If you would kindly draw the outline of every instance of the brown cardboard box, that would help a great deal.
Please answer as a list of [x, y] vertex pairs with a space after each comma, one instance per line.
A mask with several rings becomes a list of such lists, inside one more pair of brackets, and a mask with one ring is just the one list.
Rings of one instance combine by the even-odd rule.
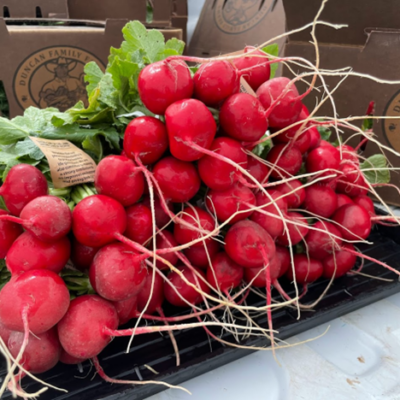
[[[247, 45], [259, 45], [267, 40], [284, 32], [285, 28], [285, 21], [282, 0], [206, 0], [189, 46], [189, 54], [194, 56], [205, 57], [228, 53], [243, 49]], [[279, 43], [281, 48], [284, 42], [283, 38]]]
[[4, 18], [68, 18], [68, 9], [67, 0], [0, 0], [0, 15]]
[[[337, 69], [350, 66], [355, 71], [389, 80], [400, 80], [399, 62], [400, 58], [400, 22], [398, 18], [397, 3], [393, 0], [380, 3], [370, 0], [330, 0], [319, 19], [335, 23], [346, 23], [350, 26], [341, 30], [318, 26], [316, 30], [320, 53], [320, 68]], [[365, 78], [349, 77], [336, 91], [333, 96], [339, 117], [364, 115], [370, 100], [375, 101], [376, 107], [375, 115], [392, 116], [400, 116], [400, 85], [381, 84]], [[298, 28], [312, 21], [321, 3], [319, 0], [284, 0], [288, 31]], [[400, 152], [400, 120], [377, 120], [372, 129], [381, 143]], [[301, 56], [315, 63], [315, 49], [310, 43], [310, 29], [289, 37], [285, 50], [285, 56]], [[395, 189], [383, 188], [378, 191], [388, 203], [400, 205], [400, 196]], [[315, 91], [303, 100], [309, 108], [313, 108], [319, 95]], [[318, 112], [318, 115], [333, 115], [332, 106], [327, 101]], [[378, 152], [378, 146], [369, 141], [365, 154], [365, 157]], [[400, 158], [386, 151], [389, 161], [396, 167], [400, 167]], [[339, 77], [326, 77], [325, 80], [331, 89], [340, 81]], [[392, 172], [392, 183], [400, 187], [400, 173]], [[298, 89], [305, 91], [305, 85], [299, 84]], [[291, 77], [289, 71], [285, 69], [284, 75]], [[361, 126], [361, 121], [357, 121], [356, 125]]]

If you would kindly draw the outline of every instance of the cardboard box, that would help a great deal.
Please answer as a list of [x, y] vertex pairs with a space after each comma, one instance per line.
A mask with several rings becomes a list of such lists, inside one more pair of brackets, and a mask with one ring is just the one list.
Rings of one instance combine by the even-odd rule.
[[[347, 23], [350, 27], [340, 30], [319, 26], [315, 29], [319, 44], [320, 58], [320, 68], [332, 70], [351, 66], [354, 71], [375, 76], [387, 80], [400, 80], [399, 64], [400, 58], [400, 22], [397, 11], [397, 3], [393, 0], [381, 4], [371, 0], [330, 0], [319, 19], [334, 23]], [[375, 115], [400, 117], [400, 85], [381, 84], [365, 78], [355, 77], [348, 77], [335, 92], [333, 96], [339, 117], [364, 115], [370, 101], [375, 101], [376, 106]], [[288, 31], [300, 27], [313, 20], [321, 4], [320, 0], [284, 0]], [[382, 144], [400, 152], [400, 120], [390, 119], [374, 122], [373, 130], [377, 138]], [[315, 49], [310, 43], [310, 30], [289, 36], [285, 49], [285, 56], [300, 56], [315, 63]], [[383, 188], [378, 191], [385, 201], [391, 204], [400, 205], [400, 195], [394, 188]], [[311, 109], [315, 106], [317, 98], [321, 95], [314, 91], [303, 102]], [[333, 116], [333, 108], [327, 101], [316, 114]], [[369, 142], [363, 156], [367, 157], [379, 151], [376, 144]], [[400, 167], [400, 158], [385, 150], [387, 157], [394, 167]], [[331, 90], [340, 81], [339, 77], [324, 77]], [[392, 183], [400, 187], [400, 172], [391, 172]], [[307, 86], [298, 83], [299, 90], [303, 92]], [[293, 77], [288, 70], [284, 69], [284, 76]], [[360, 127], [362, 121], [352, 122]], [[350, 144], [356, 144], [360, 139], [355, 139]]]
[[[190, 55], [201, 57], [210, 57], [232, 52], [243, 49], [247, 45], [259, 45], [271, 38], [283, 33], [285, 30], [285, 20], [282, 0], [206, 0], [191, 40], [188, 51]], [[277, 42], [283, 47], [284, 39]]]
[[68, 18], [68, 7], [67, 0], [0, 0], [0, 15], [4, 18]]

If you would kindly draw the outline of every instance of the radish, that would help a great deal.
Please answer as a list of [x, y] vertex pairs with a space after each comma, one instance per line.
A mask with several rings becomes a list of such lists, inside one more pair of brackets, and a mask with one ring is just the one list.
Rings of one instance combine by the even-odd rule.
[[137, 304], [138, 300], [137, 296], [132, 296], [124, 300], [116, 301], [112, 302], [113, 305], [117, 313], [119, 321], [119, 325], [123, 325], [129, 321], [136, 316]]
[[306, 193], [302, 183], [297, 179], [295, 180], [291, 180], [280, 185], [276, 187], [281, 193], [285, 195], [284, 199], [285, 199], [289, 208], [299, 208], [303, 203], [306, 197]]
[[279, 273], [278, 278], [282, 276], [286, 273], [289, 268], [291, 264], [291, 259], [290, 254], [288, 248], [276, 245], [276, 252], [274, 258], [279, 264]]
[[74, 365], [79, 364], [85, 361], [85, 359], [81, 359], [76, 357], [74, 357], [68, 354], [65, 350], [61, 348], [61, 353], [59, 359], [60, 362], [64, 364], [70, 365]]
[[[277, 244], [284, 246], [295, 245], [301, 242], [306, 235], [308, 231], [308, 224], [306, 218], [301, 214], [297, 212], [288, 212], [286, 217], [287, 225], [287, 231], [277, 238]], [[290, 223], [290, 221], [296, 222], [296, 224]]]
[[129, 239], [142, 245], [146, 243], [153, 235], [152, 218], [151, 210], [148, 207], [141, 203], [138, 203], [126, 209], [127, 222], [127, 226], [124, 235], [129, 238]]
[[261, 267], [267, 263], [275, 254], [275, 245], [270, 235], [258, 224], [252, 221], [246, 220], [242, 220], [231, 226], [225, 237], [225, 251], [230, 258], [238, 264], [244, 267], [249, 268]]
[[341, 152], [342, 162], [345, 160], [349, 161], [353, 163], [358, 166], [359, 164], [359, 159], [356, 150], [352, 147], [348, 145], [342, 144], [344, 145], [339, 146], [338, 149]]
[[[297, 90], [294, 84], [288, 85], [291, 83], [290, 79], [283, 77], [277, 77], [263, 83], [258, 89], [256, 93], [258, 98], [262, 105], [267, 111], [269, 126], [276, 128], [283, 128], [295, 122], [300, 114], [302, 107], [301, 99]], [[278, 102], [275, 101], [279, 98]]]
[[270, 67], [266, 53], [260, 50], [254, 50], [255, 48], [251, 46], [247, 46], [244, 50], [244, 54], [251, 52], [249, 55], [234, 59], [233, 62], [239, 71], [241, 71], [241, 76], [244, 78], [254, 91], [256, 91], [260, 85], [269, 80], [270, 76]]
[[295, 280], [298, 284], [304, 284], [311, 283], [315, 281], [321, 277], [323, 273], [323, 265], [321, 261], [311, 258], [305, 254], [295, 254], [294, 257], [293, 264], [295, 272], [295, 277], [294, 277], [292, 268], [287, 269], [286, 275], [291, 281]]
[[251, 216], [253, 211], [249, 208], [256, 205], [256, 198], [252, 191], [248, 188], [239, 184], [237, 184], [226, 190], [222, 191], [210, 190], [207, 196], [206, 201], [207, 207], [211, 214], [215, 214], [220, 222], [224, 222], [225, 221], [238, 211], [242, 211], [249, 210], [246, 212], [242, 212], [231, 219], [229, 223], [232, 224], [240, 220], [245, 219]]
[[176, 101], [192, 97], [193, 89], [193, 80], [188, 67], [185, 62], [178, 60], [168, 61], [165, 60], [153, 63], [143, 68], [139, 75], [138, 82], [138, 87], [140, 98], [143, 103], [152, 113], [162, 115], [169, 106]]
[[240, 86], [240, 77], [237, 71], [229, 61], [211, 61], [201, 65], [194, 75], [194, 97], [211, 107], [216, 107], [229, 96], [239, 92]]
[[354, 203], [352, 199], [346, 195], [341, 193], [337, 193], [337, 208], [339, 208], [343, 205], [348, 204], [352, 204]]
[[45, 332], [57, 324], [67, 311], [70, 299], [68, 290], [64, 282], [58, 275], [51, 271], [47, 270], [31, 270], [13, 278], [4, 286], [0, 292], [0, 321], [9, 329], [24, 332], [26, 327], [35, 335]]
[[29, 202], [37, 197], [47, 195], [48, 191], [48, 185], [45, 177], [38, 169], [33, 166], [26, 164], [18, 164], [11, 168], [3, 184], [0, 188], [0, 194], [3, 198], [6, 206], [12, 215], [19, 216], [21, 211]]
[[12, 275], [17, 275], [30, 270], [46, 269], [54, 272], [58, 274], [65, 266], [69, 260], [71, 248], [70, 242], [68, 238], [64, 237], [57, 241], [52, 243], [48, 243], [38, 240], [35, 236], [28, 232], [25, 232], [17, 238], [7, 253], [6, 264]]
[[158, 183], [164, 196], [174, 202], [188, 202], [198, 191], [201, 184], [199, 176], [195, 166], [191, 163], [179, 160], [173, 157], [166, 157], [162, 159], [154, 166], [153, 173], [155, 179]]
[[136, 166], [132, 160], [123, 156], [111, 155], [102, 159], [97, 166], [94, 179], [95, 179], [95, 186], [98, 194], [106, 195], [120, 202], [125, 207], [132, 205], [140, 199], [144, 191], [144, 180], [143, 173], [138, 171]]
[[91, 358], [99, 354], [107, 345], [111, 341], [111, 337], [104, 332], [105, 328], [113, 330], [117, 328], [119, 322], [117, 313], [112, 303], [96, 295], [84, 295], [78, 297], [71, 301], [68, 311], [58, 324], [58, 331], [59, 339], [64, 350], [72, 356], [82, 359], [86, 359]]
[[224, 102], [220, 110], [219, 119], [221, 126], [228, 136], [240, 141], [252, 142], [260, 139], [266, 132], [268, 128], [268, 123], [265, 115], [265, 111], [259, 101], [251, 95], [246, 93], [239, 93], [231, 96]]
[[306, 153], [308, 150], [310, 146], [311, 140], [310, 132], [307, 130], [304, 132], [295, 140], [290, 141], [290, 143], [298, 148], [302, 154]]
[[343, 238], [347, 240], [355, 240], [366, 239], [369, 235], [371, 231], [371, 218], [368, 212], [362, 207], [356, 204], [346, 204], [339, 208], [333, 215], [332, 219], [339, 224], [338, 227], [341, 233]]
[[0, 320], [0, 337], [7, 346], [8, 339], [13, 331], [9, 329], [4, 325], [3, 325]]
[[[306, 159], [306, 169], [308, 173], [316, 173], [326, 169], [335, 170], [339, 169], [340, 158], [340, 154], [338, 150], [333, 146], [328, 143], [326, 145], [322, 145], [322, 140], [321, 145], [311, 151], [308, 155]], [[326, 175], [331, 173], [335, 171], [326, 171], [325, 175]]]
[[[242, 177], [242, 173], [238, 169], [222, 160], [206, 154], [198, 163], [198, 170], [201, 180], [210, 188], [216, 190], [225, 190], [229, 188]], [[226, 137], [220, 137], [215, 139], [211, 145], [210, 150], [233, 161], [240, 166], [245, 169], [247, 168], [247, 157], [241, 144], [236, 140]]]
[[354, 197], [353, 200], [354, 203], [362, 207], [368, 212], [371, 217], [372, 218], [376, 216], [375, 211], [374, 203], [373, 202], [368, 196], [364, 195], [359, 195], [361, 196]]
[[316, 229], [310, 229], [306, 237], [306, 245], [308, 253], [311, 257], [318, 260], [322, 260], [334, 251], [339, 249], [342, 243], [341, 234], [337, 226], [329, 222], [325, 221], [317, 221], [312, 227]]
[[[143, 310], [147, 314], [152, 314], [158, 312], [162, 316], [161, 306], [164, 300], [164, 280], [159, 274], [155, 273], [153, 281], [153, 274], [149, 273], [146, 278], [143, 287], [138, 296], [137, 310], [140, 314]], [[150, 299], [151, 289], [152, 287], [152, 295]], [[150, 301], [148, 305], [147, 304], [149, 297]]]
[[[7, 253], [14, 242], [21, 234], [23, 232], [22, 227], [18, 224], [13, 222], [2, 220], [0, 218], [0, 259], [4, 259], [6, 257]], [[0, 216], [5, 215], [10, 215], [5, 211], [0, 209]]]
[[351, 270], [354, 266], [357, 258], [356, 255], [348, 251], [349, 250], [353, 252], [355, 251], [354, 246], [348, 243], [342, 245], [342, 249], [330, 255], [323, 259], [323, 277], [330, 279], [333, 277], [338, 278], [344, 275]]
[[147, 273], [147, 269], [141, 256], [123, 243], [113, 243], [103, 247], [99, 250], [94, 258], [89, 271], [89, 277], [92, 286], [99, 295], [108, 300], [113, 301], [120, 301], [138, 295], [144, 284]]
[[165, 118], [169, 141], [169, 148], [172, 155], [176, 158], [182, 161], [195, 161], [200, 159], [204, 154], [190, 146], [194, 143], [206, 149], [209, 149], [214, 139], [217, 128], [213, 115], [201, 101], [194, 99], [185, 99], [174, 103], [169, 106], [165, 113]]
[[94, 257], [99, 249], [100, 248], [86, 246], [77, 241], [73, 236], [71, 246], [71, 260], [74, 265], [77, 269], [81, 271], [85, 271], [89, 269]]
[[217, 254], [220, 249], [219, 243], [213, 240], [206, 243], [202, 242], [202, 246], [192, 246], [184, 250], [184, 255], [189, 259], [190, 263], [197, 267], [204, 269], [209, 265], [211, 257], [216, 254]]
[[305, 189], [306, 196], [304, 202], [304, 208], [312, 213], [322, 217], [328, 218], [336, 211], [337, 207], [337, 196], [333, 189], [327, 185], [317, 183], [313, 185], [309, 186]]
[[339, 168], [343, 175], [339, 176], [337, 182], [337, 192], [345, 194], [350, 197], [354, 197], [367, 194], [367, 187], [365, 179], [362, 173], [356, 165], [350, 164], [344, 164]]
[[[174, 235], [168, 231], [164, 230], [159, 232], [156, 238], [156, 248], [160, 250], [165, 249], [172, 248], [178, 246], [178, 242], [175, 239]], [[178, 261], [178, 257], [175, 252], [171, 252], [162, 255], [163, 258], [173, 265], [176, 265]], [[168, 266], [157, 259], [156, 264], [157, 268], [161, 270], [169, 270]]]
[[128, 157], [134, 160], [138, 157], [143, 164], [148, 165], [153, 164], [160, 159], [168, 148], [168, 137], [165, 125], [161, 121], [156, 118], [148, 116], [144, 116], [133, 119], [127, 126], [125, 130], [123, 143], [125, 154]]
[[[164, 211], [159, 198], [155, 196], [153, 204], [155, 213], [155, 215], [156, 225], [160, 228], [161, 228], [170, 222], [171, 219], [169, 215]], [[149, 196], [145, 196], [143, 199], [143, 204], [147, 206], [150, 210], [151, 205], [150, 204], [150, 200]], [[168, 208], [171, 213], [173, 210], [173, 206], [172, 202], [167, 199], [166, 198], [165, 202]]]
[[298, 148], [289, 144], [277, 144], [271, 148], [267, 156], [267, 161], [272, 164], [271, 166], [271, 176], [278, 179], [284, 177], [288, 177], [294, 175], [298, 173], [301, 167], [302, 161], [302, 154]]
[[308, 129], [308, 130], [310, 141], [309, 147], [309, 151], [314, 149], [318, 147], [320, 144], [321, 138], [320, 134], [318, 130], [315, 126], [313, 126]]
[[[257, 181], [261, 183], [265, 183], [267, 181], [270, 168], [256, 157], [248, 156], [247, 161], [247, 170]], [[254, 184], [254, 183], [250, 178], [246, 177], [245, 178], [248, 183], [255, 185]]]

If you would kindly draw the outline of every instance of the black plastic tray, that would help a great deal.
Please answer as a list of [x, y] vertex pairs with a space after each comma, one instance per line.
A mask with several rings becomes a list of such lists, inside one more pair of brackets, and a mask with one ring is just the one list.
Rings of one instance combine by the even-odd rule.
[[[125, 354], [128, 338], [116, 338], [103, 352], [98, 359], [107, 374], [115, 379], [146, 380], [161, 380], [173, 384], [179, 384], [251, 353], [252, 351], [225, 346], [211, 339], [211, 352], [209, 339], [202, 327], [191, 330], [176, 331], [175, 336], [180, 350], [181, 366], [175, 367], [175, 355], [168, 335], [156, 334], [137, 336], [134, 340], [129, 354]], [[382, 267], [372, 263], [366, 263], [362, 272], [375, 276], [393, 279], [393, 282], [386, 282], [357, 275], [343, 277], [335, 281], [327, 294], [312, 312], [302, 312], [301, 319], [297, 320], [297, 312], [289, 308], [281, 309], [273, 313], [274, 329], [279, 329], [279, 339], [285, 339], [384, 298], [400, 291], [398, 276]], [[40, 400], [92, 400], [99, 399], [140, 400], [164, 390], [165, 387], [158, 385], [113, 385], [103, 382], [96, 374], [88, 361], [83, 366], [83, 371], [79, 372], [76, 366], [59, 365], [47, 373], [40, 376], [46, 382], [68, 390], [67, 394], [50, 389], [40, 396]], [[390, 228], [376, 225], [369, 240], [375, 242], [373, 246], [359, 246], [361, 251], [400, 270], [400, 228]], [[319, 281], [311, 286], [303, 302], [310, 302], [317, 299], [327, 285], [327, 281]], [[249, 339], [243, 343], [247, 345], [268, 346], [267, 339], [258, 337]], [[23, 388], [28, 392], [37, 391], [39, 385], [24, 378]], [[262, 316], [256, 319], [259, 325], [267, 327], [266, 317]], [[3, 362], [0, 366], [0, 378], [4, 377], [5, 366]], [[266, 304], [258, 298], [250, 299], [256, 305]], [[154, 375], [144, 364], [153, 368], [160, 374]], [[10, 392], [3, 394], [5, 399], [11, 398]], [[165, 313], [172, 314], [177, 310], [167, 309]], [[230, 337], [226, 334], [224, 339], [229, 341]], [[290, 285], [284, 287], [290, 292]]]

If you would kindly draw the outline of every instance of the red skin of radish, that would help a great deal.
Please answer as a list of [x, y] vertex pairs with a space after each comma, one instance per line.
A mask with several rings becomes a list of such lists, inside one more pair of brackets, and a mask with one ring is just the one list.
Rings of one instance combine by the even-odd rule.
[[[321, 261], [309, 257], [305, 254], [295, 254], [294, 259], [295, 279], [298, 284], [304, 284], [311, 283], [315, 281], [321, 277], [323, 273], [323, 265]], [[285, 273], [289, 280], [294, 281], [293, 272], [291, 268]]]
[[127, 246], [121, 243], [112, 243], [101, 248], [97, 253], [90, 267], [89, 274], [91, 285], [100, 296], [111, 301], [119, 301], [128, 299], [130, 297], [138, 295], [144, 284], [147, 273], [147, 269], [143, 260], [140, 260], [137, 253]]
[[335, 273], [335, 278], [338, 278], [344, 275], [351, 270], [354, 266], [356, 262], [357, 257], [353, 254], [346, 251], [347, 248], [355, 252], [354, 246], [348, 243], [342, 245], [342, 249], [344, 250], [336, 251], [334, 255], [332, 254], [328, 256], [322, 261], [323, 265], [323, 277], [326, 278], [331, 279]]
[[269, 234], [258, 224], [252, 221], [246, 220], [242, 220], [231, 226], [225, 237], [225, 250], [229, 257], [238, 264], [246, 268], [251, 268], [262, 267], [266, 262], [261, 250], [262, 247], [267, 257], [270, 261], [275, 254], [275, 245], [273, 240]]
[[308, 150], [310, 146], [311, 140], [310, 135], [308, 130], [304, 132], [293, 142], [294, 141], [289, 142], [291, 143], [299, 149], [302, 154], [306, 153]]
[[338, 193], [337, 196], [337, 208], [339, 208], [344, 205], [347, 204], [352, 204], [354, 203], [352, 199], [346, 195], [341, 193]]
[[270, 65], [267, 63], [268, 59], [265, 52], [258, 50], [252, 51], [255, 47], [247, 46], [244, 51], [244, 53], [248, 53], [250, 50], [252, 55], [237, 58], [232, 61], [239, 71], [246, 69], [250, 69], [241, 74], [254, 91], [258, 89], [260, 85], [269, 80], [270, 76]]
[[276, 251], [275, 256], [273, 260], [275, 260], [275, 262], [278, 262], [280, 267], [279, 272], [278, 278], [282, 276], [286, 273], [290, 266], [291, 262], [290, 254], [288, 248], [276, 245]]
[[[24, 367], [25, 369], [34, 374], [42, 373], [51, 369], [58, 363], [62, 349], [58, 337], [56, 328], [53, 328], [45, 332], [37, 335], [30, 334], [28, 343], [24, 351], [20, 362]], [[15, 331], [11, 333], [8, 342], [8, 348], [12, 356], [16, 358], [21, 348], [24, 337], [24, 333]]]
[[302, 161], [302, 154], [298, 148], [289, 144], [277, 144], [271, 148], [267, 156], [267, 161], [279, 167], [271, 170], [271, 176], [278, 179], [284, 177], [288, 177], [294, 175], [298, 173], [301, 167]]
[[268, 196], [261, 192], [257, 193], [256, 198], [256, 205], [259, 206], [271, 203], [271, 204], [263, 208], [261, 211], [268, 212], [278, 217], [276, 217], [267, 215], [257, 210], [253, 212], [250, 219], [258, 224], [263, 228], [274, 238], [278, 236], [282, 235], [284, 228], [284, 224], [280, 216], [276, 207], [276, 205], [285, 217], [287, 210], [287, 201], [283, 198], [276, 200], [282, 196], [282, 194], [280, 191], [273, 189], [266, 190], [270, 195], [274, 203], [270, 200]]
[[[261, 288], [266, 288], [266, 283], [265, 264], [264, 266], [255, 268], [244, 268], [244, 279], [247, 283], [251, 282], [251, 286]], [[275, 253], [274, 257], [269, 261], [270, 275], [271, 280], [273, 281], [278, 278], [281, 274], [280, 273], [281, 267], [280, 260]]]
[[79, 364], [85, 361], [85, 359], [81, 359], [76, 357], [74, 357], [68, 354], [65, 350], [61, 348], [61, 353], [59, 359], [60, 362], [64, 364], [70, 365], [74, 365]]
[[[313, 226], [317, 229], [324, 230], [326, 233], [319, 231], [310, 229], [306, 237], [306, 243], [308, 252], [311, 257], [318, 260], [322, 260], [334, 251], [334, 249], [338, 249], [342, 243], [341, 239], [342, 235], [337, 226], [329, 222], [325, 221], [317, 221]], [[339, 238], [332, 237], [331, 235], [337, 236]]]
[[71, 246], [71, 260], [76, 268], [81, 271], [85, 271], [90, 268], [90, 266], [99, 248], [86, 246], [77, 241], [73, 236]]
[[150, 116], [149, 116], [142, 116], [134, 119], [128, 124], [125, 130], [123, 143], [125, 155], [134, 160], [137, 155], [141, 161], [145, 165], [153, 164], [160, 159], [168, 148], [168, 137], [165, 125], [158, 119]]
[[[146, 308], [145, 314], [153, 314], [159, 309], [161, 309], [162, 304], [164, 300], [164, 280], [159, 274], [155, 273], [154, 278], [154, 284], [153, 281], [153, 276], [152, 271], [150, 271], [145, 280], [145, 283], [143, 287], [138, 296], [137, 311], [140, 313]], [[153, 292], [148, 306], [146, 307], [147, 302], [150, 296], [151, 290], [153, 284]]]
[[[224, 222], [237, 211], [242, 211], [247, 210], [251, 207], [245, 203], [249, 203], [254, 207], [256, 204], [256, 198], [252, 191], [248, 188], [239, 184], [237, 184], [232, 187], [223, 191], [216, 191], [212, 190], [207, 194], [206, 203], [207, 207], [213, 215], [215, 213], [220, 222]], [[228, 223], [232, 224], [236, 222], [250, 217], [254, 212], [250, 210], [244, 213], [238, 214]]]
[[[4, 259], [6, 257], [7, 253], [14, 242], [22, 233], [23, 231], [22, 227], [18, 224], [10, 221], [0, 220], [0, 259]], [[10, 215], [6, 210], [0, 210], [0, 215]]]
[[346, 204], [339, 208], [333, 215], [332, 219], [339, 224], [338, 228], [341, 232], [343, 238], [349, 240], [355, 240], [366, 239], [369, 235], [371, 231], [371, 218], [368, 212], [362, 207], [356, 204]]
[[127, 218], [123, 206], [117, 201], [105, 195], [93, 195], [81, 200], [76, 206], [72, 214], [72, 229], [75, 236], [78, 241], [83, 244], [90, 247], [100, 247], [112, 242], [115, 240], [115, 233], [123, 234], [127, 225]]
[[[164, 235], [158, 234], [156, 238], [156, 246], [157, 250], [162, 249], [172, 248], [178, 246], [178, 242], [175, 239], [174, 235], [170, 231], [163, 230], [162, 233]], [[178, 256], [173, 252], [170, 253], [162, 254], [162, 257], [171, 264], [175, 266], [178, 261]], [[169, 270], [169, 266], [165, 264], [158, 260], [157, 259], [156, 266], [161, 270]]]
[[[287, 225], [288, 235], [286, 232], [277, 238], [277, 242], [279, 245], [286, 246], [298, 244], [306, 235], [308, 231], [308, 224], [304, 216], [297, 212], [288, 212], [286, 216], [287, 219], [304, 225], [301, 226], [292, 224], [288, 222]], [[292, 242], [289, 244], [289, 236]]]
[[191, 144], [194, 143], [206, 149], [209, 149], [214, 139], [217, 130], [217, 126], [212, 114], [205, 105], [201, 101], [194, 99], [187, 99], [178, 101], [169, 106], [165, 113], [165, 118], [169, 141], [169, 147], [172, 155], [176, 158], [180, 160], [189, 162], [198, 160], [205, 155], [203, 152], [192, 148]]
[[228, 97], [239, 92], [240, 86], [240, 77], [237, 71], [229, 61], [211, 61], [201, 65], [194, 75], [194, 97], [210, 107], [216, 107]]
[[224, 252], [219, 252], [218, 254], [214, 255], [211, 261], [211, 265], [207, 269], [206, 275], [207, 277], [207, 281], [215, 288], [217, 288], [223, 292], [230, 290], [239, 286], [243, 278], [244, 272], [244, 268], [236, 263]]
[[368, 212], [371, 217], [375, 217], [376, 216], [373, 202], [369, 197], [364, 195], [359, 195], [361, 196], [354, 197], [353, 200], [354, 203], [362, 207]]
[[[200, 177], [209, 188], [215, 190], [225, 190], [231, 187], [242, 177], [242, 173], [238, 169], [227, 163], [212, 156], [206, 155], [198, 162], [198, 169]], [[241, 144], [236, 140], [226, 137], [219, 137], [213, 141], [210, 150], [233, 161], [245, 169], [247, 168], [247, 157]]]
[[252, 95], [245, 93], [239, 93], [231, 96], [224, 102], [221, 108], [219, 116], [221, 126], [228, 136], [240, 141], [252, 142], [260, 139], [266, 132], [268, 128], [268, 123], [265, 115], [265, 111], [260, 102]]
[[183, 99], [187, 99], [192, 97], [194, 85], [189, 69], [185, 62], [178, 60], [168, 61], [164, 60], [147, 65], [139, 74], [138, 83], [138, 88], [140, 97], [144, 105], [154, 114], [163, 115], [168, 106], [175, 102]]
[[127, 157], [115, 155], [111, 155], [102, 159], [97, 166], [95, 174], [95, 186], [98, 193], [108, 196], [120, 202], [125, 207], [132, 205], [140, 199], [144, 192], [144, 187], [145, 183], [143, 173], [137, 170], [135, 163]]
[[[203, 210], [198, 207], [188, 207], [185, 208], [181, 217], [183, 220], [197, 228], [202, 229], [206, 231], [213, 231], [215, 227], [215, 222], [212, 216], [208, 212]], [[191, 242], [204, 236], [203, 234], [181, 224], [177, 223], [174, 227], [174, 236], [176, 241], [180, 244], [185, 244]], [[209, 238], [192, 245], [194, 247], [198, 247], [203, 246], [203, 242], [208, 243], [213, 239]]]
[[28, 322], [31, 333], [38, 334], [45, 332], [57, 324], [67, 311], [70, 300], [69, 292], [63, 280], [54, 272], [47, 270], [31, 270], [11, 279], [3, 288], [0, 292], [0, 319], [5, 326], [9, 329], [22, 332], [24, 331], [22, 316], [23, 310], [28, 306]]
[[306, 197], [304, 203], [304, 208], [312, 213], [322, 217], [328, 218], [336, 211], [337, 207], [337, 196], [333, 189], [325, 184], [316, 184], [312, 185], [305, 188]]
[[105, 327], [114, 330], [118, 327], [119, 320], [117, 313], [112, 303], [96, 295], [84, 295], [76, 298], [71, 301], [67, 312], [58, 325], [58, 334], [62, 346], [67, 353], [74, 357], [82, 359], [86, 359], [94, 357], [100, 353], [107, 345], [111, 341], [111, 337], [103, 332]]
[[[257, 159], [251, 156], [248, 156], [247, 161], [248, 161], [247, 166], [247, 170], [258, 182], [262, 183], [267, 181], [267, 179], [266, 178], [270, 170], [268, 166], [261, 162]], [[246, 177], [245, 178], [249, 183], [254, 185], [255, 183], [250, 178]]]
[[154, 167], [153, 174], [159, 185], [164, 197], [174, 202], [180, 203], [189, 201], [199, 190], [201, 183], [196, 167], [191, 163], [179, 160], [173, 157], [165, 157], [158, 162]]
[[119, 325], [123, 325], [133, 318], [134, 318], [136, 314], [137, 304], [137, 296], [132, 296], [132, 297], [119, 301], [113, 301], [112, 303], [117, 313], [119, 320]]
[[10, 169], [4, 182], [0, 189], [0, 194], [3, 198], [7, 208], [12, 215], [19, 216], [22, 210], [29, 202], [37, 197], [47, 195], [48, 191], [48, 186], [45, 176], [36, 168], [27, 164], [18, 164]]
[[[168, 276], [168, 280], [178, 291], [181, 296], [192, 305], [200, 304], [203, 300], [201, 293], [199, 293], [193, 288], [187, 284], [185, 282], [176, 272], [171, 272]], [[187, 280], [188, 281], [197, 287], [203, 292], [208, 294], [210, 292], [210, 288], [206, 284], [201, 278], [196, 276], [189, 268], [180, 265], [179, 269]], [[164, 292], [166, 300], [171, 304], [178, 307], [188, 307], [188, 305], [182, 300], [171, 286], [166, 282], [164, 282]], [[202, 270], [197, 270], [200, 276], [204, 278], [206, 277]], [[197, 278], [198, 283], [195, 282]]]
[[356, 150], [352, 147], [348, 145], [342, 145], [338, 147], [338, 150], [341, 151], [342, 160], [346, 160], [350, 161], [356, 165], [359, 165], [359, 161], [358, 156]]
[[152, 227], [152, 218], [151, 211], [148, 207], [141, 203], [139, 203], [127, 208], [126, 210], [127, 222], [127, 226], [124, 235], [133, 241], [138, 243], [142, 245], [148, 241], [152, 236], [153, 232]]
[[7, 254], [6, 263], [7, 267], [12, 274], [13, 275], [18, 275], [26, 271], [44, 269], [52, 271], [58, 274], [66, 265], [70, 257], [71, 247], [69, 239], [65, 236], [56, 242], [50, 243], [42, 242], [29, 232], [25, 232], [20, 236], [18, 237], [11, 247]]
[[318, 147], [319, 146], [321, 141], [321, 137], [319, 132], [317, 128], [314, 126], [308, 129], [310, 139], [309, 150], [309, 151], [314, 149]]
[[[160, 199], [155, 196], [153, 204], [154, 204], [155, 217], [156, 221], [156, 226], [160, 228], [161, 228], [170, 222], [170, 217], [166, 214], [161, 205], [161, 203]], [[145, 196], [143, 199], [143, 204], [145, 205], [151, 210], [150, 196]], [[173, 211], [173, 206], [172, 202], [166, 199], [166, 202], [168, 207], [171, 212]]]
[[[313, 150], [309, 153], [306, 159], [306, 169], [308, 173], [315, 173], [325, 169], [338, 170], [340, 161], [340, 154], [338, 150], [333, 146], [329, 144], [321, 145]], [[333, 172], [328, 171], [323, 175], [328, 175]]]
[[184, 250], [184, 253], [192, 265], [204, 269], [208, 267], [210, 261], [208, 257], [213, 257], [213, 255], [217, 254], [220, 249], [220, 244], [213, 240], [206, 243], [206, 247], [208, 252], [208, 256], [206, 251], [204, 247], [204, 241], [202, 246], [193, 246]]
[[280, 185], [276, 188], [283, 194], [294, 192], [290, 194], [285, 196], [284, 199], [286, 200], [288, 208], [299, 208], [303, 203], [305, 199], [306, 193], [302, 183], [298, 180], [291, 180]]
[[13, 331], [4, 326], [0, 320], [0, 337], [3, 341], [6, 345], [8, 341], [8, 339]]
[[345, 194], [350, 197], [354, 197], [362, 195], [366, 195], [367, 189], [365, 179], [361, 171], [356, 166], [349, 164], [345, 164], [340, 166], [340, 171], [345, 175], [341, 176], [337, 182], [337, 186], [336, 190], [340, 193]]
[[280, 96], [282, 92], [287, 91], [270, 113], [268, 117], [268, 122], [271, 127], [278, 128], [283, 128], [295, 122], [300, 114], [302, 107], [301, 99], [299, 99], [299, 94], [294, 84], [287, 90], [287, 86], [290, 82], [290, 79], [283, 77], [276, 77], [262, 84], [258, 89], [256, 93], [258, 98], [263, 106], [267, 111], [275, 100]]

